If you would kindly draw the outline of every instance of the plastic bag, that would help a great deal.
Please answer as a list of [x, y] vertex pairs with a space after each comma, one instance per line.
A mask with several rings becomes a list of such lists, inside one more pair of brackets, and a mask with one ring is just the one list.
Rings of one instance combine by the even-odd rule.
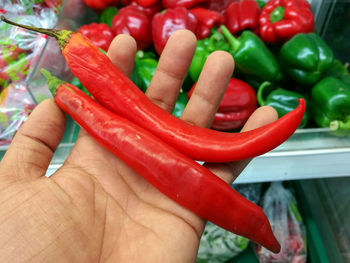
[[[249, 243], [249, 239], [236, 235], [221, 228], [209, 222], [208, 222], [205, 228], [202, 236], [200, 242], [199, 250], [197, 256], [197, 263], [222, 263], [238, 255], [248, 247]], [[258, 203], [260, 200], [261, 184], [239, 184], [232, 187], [243, 196], [254, 203]]]
[[[4, 22], [0, 22], [0, 89], [5, 88], [9, 84], [15, 82], [27, 81], [31, 71], [38, 60], [45, 44], [47, 41], [47, 36], [42, 34], [38, 34], [21, 28], [9, 25]], [[40, 10], [39, 15], [20, 15], [16, 12], [23, 12], [19, 5], [7, 5], [3, 12], [6, 18], [21, 24], [32, 26], [50, 28], [54, 27], [57, 21], [57, 17], [51, 9], [44, 9]], [[15, 6], [19, 6], [18, 10], [16, 10]]]
[[266, 192], [263, 198], [263, 209], [271, 224], [274, 234], [281, 244], [281, 253], [275, 254], [268, 250], [258, 245], [256, 252], [261, 263], [302, 263], [306, 262], [307, 255], [306, 242], [306, 233], [302, 218], [298, 209], [296, 200], [291, 191], [284, 188], [281, 182], [273, 182]]
[[5, 145], [11, 142], [12, 138], [17, 130], [22, 125], [36, 105], [23, 84], [10, 84], [3, 91], [0, 96], [0, 145]]
[[[42, 34], [38, 34], [21, 28], [10, 25], [4, 22], [0, 22], [0, 117], [0, 144], [2, 145], [10, 143], [12, 137], [17, 130], [23, 123], [29, 114], [35, 103], [26, 87], [32, 72], [36, 65], [47, 41], [47, 36]], [[32, 26], [50, 28], [54, 27], [57, 22], [57, 17], [53, 10], [46, 8], [38, 10], [35, 15], [26, 15], [22, 5], [6, 3], [0, 11], [6, 18], [21, 24]]]

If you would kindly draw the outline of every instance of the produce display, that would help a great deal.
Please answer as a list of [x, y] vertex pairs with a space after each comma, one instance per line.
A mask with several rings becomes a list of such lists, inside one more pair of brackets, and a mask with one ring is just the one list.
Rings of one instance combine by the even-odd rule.
[[[297, 98], [303, 98], [307, 103], [306, 113], [299, 128], [328, 127], [334, 130], [339, 129], [348, 130], [350, 126], [349, 122], [350, 108], [347, 98], [341, 100], [341, 107], [337, 102], [325, 107], [329, 101], [334, 101], [331, 96], [323, 97], [322, 93], [329, 94], [327, 86], [332, 83], [332, 94], [342, 94], [342, 99], [349, 89], [347, 64], [343, 64], [335, 58], [331, 49], [314, 30], [314, 18], [308, 0], [222, 0], [218, 1], [202, 0], [173, 1], [167, 0], [123, 0], [119, 1], [101, 0], [83, 0], [87, 7], [98, 14], [96, 21], [82, 26], [77, 30], [106, 52], [113, 38], [119, 34], [129, 34], [137, 41], [138, 53], [135, 59], [135, 65], [131, 80], [145, 93], [154, 72], [159, 58], [167, 40], [172, 33], [180, 29], [190, 29], [197, 37], [197, 47], [189, 71], [178, 99], [175, 116], [179, 117], [187, 102], [188, 93], [197, 81], [207, 57], [214, 51], [221, 50], [229, 52], [235, 60], [235, 72], [232, 78], [245, 82], [253, 88], [258, 97], [256, 106], [270, 105], [278, 111], [280, 117], [297, 107]], [[28, 73], [31, 65], [36, 63], [32, 51], [19, 43], [11, 41], [7, 36], [1, 41], [0, 84], [2, 88], [14, 81], [28, 81]], [[58, 13], [64, 1], [24, 1], [7, 0], [0, 12], [20, 23], [48, 28], [56, 23], [58, 17], [45, 14], [48, 10]], [[235, 132], [244, 125], [252, 110], [224, 112], [219, 108], [211, 129]], [[45, 23], [36, 23], [30, 16], [42, 15]], [[3, 32], [14, 31], [6, 23], [0, 23], [4, 28]], [[241, 108], [244, 102], [238, 99], [230, 104], [237, 103], [237, 109]], [[29, 34], [28, 31], [15, 30], [16, 34]], [[26, 43], [37, 43], [37, 39], [26, 39]], [[284, 94], [283, 99], [278, 96], [282, 90]], [[286, 97], [295, 98], [287, 103]], [[13, 10], [18, 10], [9, 16]], [[36, 49], [38, 55], [41, 49]]]
[[[335, 58], [331, 49], [315, 31], [314, 18], [309, 2], [305, 0], [224, 0], [217, 1], [201, 0], [172, 1], [168, 0], [126, 0], [118, 2], [85, 0], [86, 5], [99, 14], [99, 21], [108, 24], [115, 34], [125, 33], [134, 37], [138, 48], [145, 58], [135, 57], [135, 70], [130, 79], [145, 93], [167, 39], [175, 31], [181, 29], [191, 30], [197, 36], [197, 47], [179, 98], [178, 109], [185, 105], [183, 97], [190, 96], [189, 92], [197, 81], [207, 57], [214, 51], [221, 50], [229, 52], [235, 60], [235, 72], [232, 78], [245, 82], [253, 88], [258, 97], [256, 106], [270, 105], [278, 111], [279, 118], [297, 107], [299, 98], [303, 98], [307, 103], [306, 113], [299, 128], [328, 127], [332, 129], [349, 129], [350, 106], [346, 99], [342, 99], [342, 107], [320, 107], [321, 99], [319, 88], [324, 82], [331, 83], [325, 77], [332, 77], [335, 84], [332, 93], [344, 94], [343, 89], [349, 90], [347, 64], [343, 64]], [[219, 108], [211, 129], [236, 132], [243, 125], [248, 116], [248, 110], [238, 117], [238, 110], [226, 114]], [[237, 103], [237, 110], [245, 103], [237, 99], [230, 104]], [[227, 88], [228, 93], [233, 89]], [[98, 4], [104, 8], [97, 8]]]

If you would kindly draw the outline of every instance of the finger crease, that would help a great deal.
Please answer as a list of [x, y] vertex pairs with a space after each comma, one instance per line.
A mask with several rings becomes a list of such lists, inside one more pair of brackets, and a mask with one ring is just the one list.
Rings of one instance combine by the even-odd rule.
[[42, 140], [37, 137], [26, 134], [23, 134], [25, 133], [19, 131], [21, 135], [38, 143], [41, 145], [42, 145], [47, 148], [53, 153], [55, 152], [55, 149], [50, 146], [49, 144]]

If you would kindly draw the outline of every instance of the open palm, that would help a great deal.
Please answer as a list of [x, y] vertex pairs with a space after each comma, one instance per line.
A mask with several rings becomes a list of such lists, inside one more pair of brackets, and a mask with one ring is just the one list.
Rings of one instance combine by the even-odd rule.
[[[63, 112], [56, 106], [53, 100], [46, 100], [35, 109], [21, 129], [17, 133], [0, 166], [0, 262], [156, 262], [195, 262], [199, 242], [205, 222], [200, 218], [163, 195], [129, 167], [98, 144], [82, 130], [71, 153], [61, 168], [49, 178], [44, 176], [54, 152], [64, 133], [65, 120]], [[196, 44], [195, 36], [190, 31], [182, 30], [173, 34], [163, 52], [156, 72], [146, 94], [152, 101], [169, 112], [173, 109], [176, 98], [189, 66]], [[209, 56], [196, 88], [181, 118], [195, 125], [209, 127], [233, 71], [234, 65], [232, 57], [227, 53], [219, 51]], [[127, 35], [118, 35], [107, 53], [115, 65], [127, 75], [131, 74], [136, 48], [134, 40]], [[232, 182], [244, 168], [248, 161], [225, 164], [204, 164], [227, 182]], [[255, 112], [245, 126], [244, 130], [255, 128], [275, 120], [277, 115], [272, 108], [262, 107]]]

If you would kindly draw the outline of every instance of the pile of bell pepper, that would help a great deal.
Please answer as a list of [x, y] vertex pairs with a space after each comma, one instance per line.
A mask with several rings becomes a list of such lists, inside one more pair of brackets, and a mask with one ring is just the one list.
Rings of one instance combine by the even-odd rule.
[[206, 60], [210, 53], [220, 50], [228, 51], [235, 60], [236, 69], [222, 102], [215, 117], [212, 128], [218, 130], [235, 130], [241, 128], [254, 110], [259, 106], [270, 105], [276, 109], [280, 117], [294, 109], [298, 104], [298, 98], [304, 98], [307, 102], [307, 110], [300, 127], [330, 127], [334, 129], [350, 129], [350, 75], [345, 63], [334, 57], [332, 50], [314, 30], [314, 17], [308, 0], [136, 0], [83, 0], [87, 5], [98, 13], [99, 21], [82, 27], [80, 31], [93, 41], [97, 46], [106, 51], [114, 36], [121, 34], [129, 34], [136, 40], [138, 51], [135, 61], [135, 66], [131, 79], [141, 90], [145, 92], [157, 66], [159, 57], [170, 35], [178, 29], [188, 29], [197, 36], [197, 47], [187, 76], [174, 111], [174, 116], [180, 116], [194, 88]]

